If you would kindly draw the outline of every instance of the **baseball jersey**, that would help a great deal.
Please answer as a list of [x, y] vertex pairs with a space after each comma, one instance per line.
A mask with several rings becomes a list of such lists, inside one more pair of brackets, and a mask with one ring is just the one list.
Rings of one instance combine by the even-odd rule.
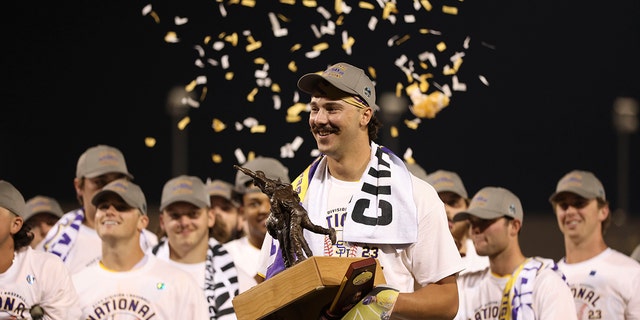
[[233, 258], [215, 238], [211, 237], [208, 240], [208, 247], [206, 261], [199, 263], [190, 264], [182, 263], [171, 260], [169, 243], [166, 239], [162, 239], [159, 244], [147, 251], [154, 255], [159, 259], [188, 273], [200, 287], [208, 303], [210, 319], [222, 319], [229, 320], [236, 319], [235, 311], [233, 307], [232, 300], [238, 293], [238, 277], [237, 270], [233, 262]]
[[99, 263], [90, 266], [71, 276], [79, 297], [78, 309], [82, 310], [82, 319], [152, 319], [157, 320], [192, 319], [209, 319], [208, 306], [201, 289], [188, 273], [163, 261], [150, 254], [146, 254], [144, 258], [142, 265], [132, 270], [123, 272], [114, 272], [106, 269]]
[[[357, 257], [373, 257], [377, 259], [382, 267], [386, 283], [403, 292], [412, 292], [419, 288], [438, 281], [443, 278], [459, 272], [463, 269], [462, 261], [449, 230], [447, 218], [444, 206], [433, 186], [411, 174], [412, 196], [417, 209], [418, 233], [418, 238], [416, 242], [403, 247], [383, 244], [345, 243], [341, 238], [341, 232], [347, 208], [347, 203], [352, 192], [347, 191], [359, 186], [355, 184], [337, 181], [336, 189], [329, 196], [330, 201], [325, 212], [320, 216], [308, 215], [313, 223], [326, 227], [334, 227], [337, 231], [337, 242], [334, 246], [327, 242], [324, 235], [315, 233], [305, 230], [304, 235], [314, 255]], [[269, 248], [273, 238], [267, 233], [260, 260], [260, 274], [265, 275], [267, 271]], [[339, 196], [343, 201], [334, 202]], [[303, 201], [305, 208], [307, 203]]]
[[513, 278], [512, 285], [509, 290], [511, 299], [508, 300], [513, 312], [518, 313], [513, 317], [507, 317], [507, 319], [520, 320], [549, 319], [576, 319], [575, 309], [572, 303], [572, 296], [568, 286], [559, 273], [547, 266], [554, 263], [551, 259], [535, 258], [540, 261], [539, 268], [531, 271], [525, 278], [522, 274], [529, 264], [525, 264], [522, 273], [514, 272], [514, 275], [499, 276], [491, 272], [489, 266], [483, 270], [460, 275], [458, 279], [459, 303], [458, 313], [454, 319], [459, 320], [500, 319], [500, 310], [505, 289]]
[[565, 275], [572, 292], [577, 312], [578, 319], [583, 320], [615, 319], [634, 320], [640, 320], [640, 296], [638, 292], [640, 288], [640, 263], [625, 255], [611, 248], [607, 249], [591, 259], [578, 263], [567, 264], [564, 257], [559, 261], [558, 266]]
[[0, 274], [0, 319], [32, 319], [29, 310], [35, 305], [39, 305], [48, 317], [47, 319], [80, 319], [79, 310], [72, 308], [77, 302], [78, 297], [69, 272], [58, 256], [52, 254], [34, 250], [28, 246], [15, 252], [15, 257], [13, 263], [6, 272]]
[[238, 281], [240, 289], [239, 292], [241, 293], [246, 291], [257, 284], [255, 277], [257, 273], [260, 254], [260, 249], [254, 247], [248, 240], [247, 235], [240, 238], [223, 244], [223, 245], [232, 256], [237, 270], [238, 270]]

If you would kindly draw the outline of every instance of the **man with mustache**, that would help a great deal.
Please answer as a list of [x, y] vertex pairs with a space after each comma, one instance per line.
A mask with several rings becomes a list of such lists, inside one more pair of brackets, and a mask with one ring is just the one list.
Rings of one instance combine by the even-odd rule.
[[[410, 173], [403, 161], [388, 149], [374, 142], [381, 124], [376, 115], [380, 108], [376, 103], [376, 91], [373, 83], [363, 70], [345, 62], [341, 62], [328, 67], [323, 73], [309, 73], [299, 79], [297, 88], [311, 95], [309, 125], [321, 155], [292, 183], [313, 224], [336, 229], [337, 241], [333, 244], [329, 235], [306, 232], [305, 237], [314, 255], [341, 257], [374, 257], [380, 262], [387, 283], [400, 291], [392, 308], [391, 319], [432, 319], [453, 318], [458, 308], [456, 276], [462, 269], [462, 262], [448, 227], [444, 206], [433, 187]], [[266, 267], [259, 271], [268, 279], [284, 269], [278, 244], [268, 234], [263, 247], [273, 246], [271, 250], [262, 250]], [[267, 256], [268, 251], [277, 253]]]

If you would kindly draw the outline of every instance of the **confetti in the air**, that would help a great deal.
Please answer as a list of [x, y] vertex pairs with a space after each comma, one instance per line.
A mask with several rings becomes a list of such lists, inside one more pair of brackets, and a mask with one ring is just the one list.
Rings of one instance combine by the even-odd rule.
[[156, 144], [156, 139], [152, 137], [146, 137], [144, 141], [146, 147], [153, 148]]
[[[253, 139], [268, 131], [285, 133], [269, 136], [274, 140], [272, 153], [286, 159], [298, 156], [302, 147], [311, 150], [303, 156], [318, 156], [314, 139], [303, 140], [301, 136], [309, 110], [308, 95], [298, 91], [296, 80], [305, 73], [321, 71], [329, 64], [340, 61], [348, 61], [359, 65], [375, 83], [378, 99], [383, 92], [392, 92], [408, 101], [402, 120], [386, 128], [394, 139], [402, 138], [402, 132], [418, 130], [446, 108], [458, 108], [456, 96], [475, 89], [489, 86], [489, 80], [483, 75], [472, 74], [466, 66], [474, 46], [493, 49], [492, 45], [450, 28], [463, 13], [464, 2], [417, 0], [412, 1], [378, 0], [320, 2], [312, 0], [280, 0], [267, 5], [253, 0], [214, 1], [194, 12], [183, 9], [163, 7], [164, 3], [152, 1], [141, 9], [142, 16], [153, 18], [153, 28], [161, 27], [164, 43], [172, 49], [186, 48], [192, 52], [183, 65], [193, 70], [190, 79], [178, 78], [188, 93], [180, 102], [208, 118], [212, 131], [204, 131], [214, 135], [226, 134], [227, 125], [236, 129], [231, 131], [238, 136], [232, 157], [211, 149], [211, 159], [215, 164], [233, 158], [239, 163], [247, 162], [243, 149], [249, 154], [263, 145]], [[192, 120], [187, 116], [177, 123], [179, 130], [185, 130]], [[149, 148], [156, 144], [149, 141], [144, 141]]]

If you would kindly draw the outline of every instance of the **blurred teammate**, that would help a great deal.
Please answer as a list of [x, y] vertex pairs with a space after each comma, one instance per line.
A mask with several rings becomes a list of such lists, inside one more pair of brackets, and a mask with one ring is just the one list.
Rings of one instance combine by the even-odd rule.
[[58, 202], [54, 198], [39, 195], [29, 199], [26, 203], [26, 212], [24, 224], [30, 228], [34, 238], [30, 245], [34, 248], [42, 241], [49, 231], [63, 215], [63, 212]]
[[558, 226], [564, 237], [565, 256], [557, 263], [566, 276], [573, 293], [578, 319], [640, 319], [640, 296], [637, 291], [640, 287], [640, 264], [628, 256], [607, 246], [604, 240], [604, 234], [611, 220], [609, 206], [603, 185], [592, 172], [581, 170], [573, 170], [562, 177], [558, 182], [555, 191], [549, 199], [556, 215]]

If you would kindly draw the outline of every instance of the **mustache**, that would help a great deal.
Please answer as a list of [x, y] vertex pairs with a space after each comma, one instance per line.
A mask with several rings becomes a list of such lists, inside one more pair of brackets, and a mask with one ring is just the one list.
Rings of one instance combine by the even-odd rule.
[[319, 134], [320, 132], [329, 133], [338, 133], [340, 129], [336, 128], [335, 128], [329, 125], [319, 126], [315, 126], [315, 125], [311, 127], [310, 130], [313, 134]]

